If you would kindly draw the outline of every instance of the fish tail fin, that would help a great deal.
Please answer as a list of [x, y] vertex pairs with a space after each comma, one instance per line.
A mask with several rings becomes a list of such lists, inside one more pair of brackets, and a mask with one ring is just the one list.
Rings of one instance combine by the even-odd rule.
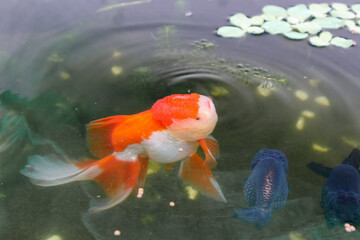
[[144, 180], [138, 179], [141, 171], [142, 165], [147, 168], [147, 164], [143, 164], [138, 158], [132, 161], [118, 159], [113, 153], [99, 160], [93, 160], [78, 162], [67, 162], [51, 157], [34, 156], [30, 158], [28, 163], [21, 172], [25, 176], [29, 177], [34, 184], [42, 186], [51, 186], [63, 184], [76, 181], [91, 180], [97, 181], [108, 197], [92, 206], [90, 209], [91, 212], [96, 212], [108, 209], [120, 203], [127, 198], [139, 180], [143, 186]]
[[71, 182], [83, 180], [88, 180], [92, 178], [92, 175], [97, 174], [91, 170], [85, 171], [86, 167], [84, 166], [89, 166], [95, 162], [95, 160], [91, 160], [82, 162], [83, 167], [77, 166], [76, 162], [60, 160], [59, 158], [54, 155], [41, 156], [39, 155], [33, 155], [28, 158], [28, 162], [24, 169], [20, 170], [20, 173], [30, 178], [31, 182], [36, 185], [43, 186], [52, 186], [59, 185]]
[[242, 220], [246, 221], [246, 222], [255, 224], [260, 228], [264, 227], [264, 226], [272, 217], [270, 212], [267, 212], [259, 208], [255, 207], [246, 207], [239, 210], [235, 210], [234, 213], [235, 217]]
[[343, 162], [343, 164], [346, 164], [351, 165], [357, 169], [359, 168], [360, 164], [360, 150], [356, 148], [354, 148], [350, 154]]
[[203, 159], [196, 154], [187, 159], [183, 161], [180, 168], [179, 176], [183, 181], [188, 183], [202, 192], [207, 195], [215, 199], [220, 201], [227, 202], [223, 194], [219, 185], [215, 179], [209, 167], [205, 164]]

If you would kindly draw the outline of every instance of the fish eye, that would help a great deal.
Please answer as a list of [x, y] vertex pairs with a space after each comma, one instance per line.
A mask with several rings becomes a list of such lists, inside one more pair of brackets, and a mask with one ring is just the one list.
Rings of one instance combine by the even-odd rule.
[[200, 118], [196, 118], [196, 120], [200, 120]]

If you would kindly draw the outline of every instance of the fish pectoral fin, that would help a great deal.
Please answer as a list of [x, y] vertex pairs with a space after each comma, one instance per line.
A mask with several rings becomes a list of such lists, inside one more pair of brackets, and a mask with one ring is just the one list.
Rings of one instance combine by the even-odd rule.
[[[116, 156], [112, 154], [98, 161], [96, 166], [103, 171], [93, 179], [98, 182], [103, 189], [107, 196], [107, 198], [97, 203], [88, 210], [92, 212], [97, 212], [108, 209], [120, 203], [127, 198], [134, 188], [138, 181], [139, 176], [143, 174], [141, 170], [142, 166], [142, 161], [138, 159], [134, 160], [136, 161], [123, 160], [116, 158]], [[142, 183], [144, 183], [145, 179], [141, 179]]]
[[195, 188], [199, 190], [203, 193], [215, 199], [220, 201], [227, 202], [223, 194], [219, 185], [215, 179], [209, 168], [200, 157], [196, 153], [189, 158], [183, 161], [180, 168], [179, 176], [184, 182], [188, 183]]
[[332, 168], [329, 168], [317, 163], [312, 162], [307, 164], [307, 167], [316, 173], [324, 177], [328, 178], [330, 174], [330, 173], [332, 170]]
[[205, 160], [204, 164], [208, 165], [209, 168], [213, 168], [217, 166], [216, 158], [219, 154], [219, 147], [218, 143], [216, 139], [210, 136], [206, 138], [198, 140], [202, 149], [204, 152], [205, 156]]
[[113, 151], [112, 140], [112, 134], [114, 129], [125, 120], [129, 116], [118, 115], [92, 121], [86, 126], [88, 147], [93, 155], [99, 158], [103, 157]]

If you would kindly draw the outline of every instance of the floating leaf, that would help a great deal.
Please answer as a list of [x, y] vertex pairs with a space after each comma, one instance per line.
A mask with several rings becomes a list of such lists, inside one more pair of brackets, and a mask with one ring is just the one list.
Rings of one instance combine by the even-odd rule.
[[117, 66], [113, 66], [111, 69], [111, 73], [112, 72], [114, 76], [118, 76], [121, 75], [121, 74], [123, 71], [122, 67]]
[[275, 16], [276, 19], [279, 20], [280, 20], [286, 17], [287, 15], [287, 11], [283, 8], [278, 6], [272, 5], [268, 5], [264, 7], [263, 8], [262, 10], [264, 14], [269, 14]]
[[257, 88], [257, 91], [261, 96], [266, 97], [270, 96], [273, 91], [271, 90], [273, 89], [265, 88], [261, 85], [260, 84]]
[[296, 128], [299, 130], [302, 130], [304, 128], [305, 122], [305, 118], [302, 116], [300, 116], [296, 124]]
[[264, 33], [265, 30], [264, 29], [260, 27], [257, 27], [253, 26], [255, 27], [250, 27], [246, 29], [247, 32], [251, 34], [258, 35]]
[[354, 34], [360, 34], [360, 27], [359, 26], [355, 26], [353, 27], [349, 27], [350, 32]]
[[318, 96], [320, 97], [315, 98], [315, 102], [319, 104], [319, 105], [326, 106], [330, 106], [330, 103], [327, 97], [323, 96]]
[[271, 34], [277, 34], [289, 32], [293, 29], [292, 28], [289, 23], [282, 21], [267, 21], [269, 22], [265, 22], [262, 26], [265, 30], [266, 31]]
[[293, 24], [298, 24], [299, 23], [299, 19], [296, 18], [291, 16], [288, 16], [287, 21], [289, 23], [295, 25]]
[[348, 10], [348, 6], [347, 5], [343, 3], [338, 3], [336, 2], [331, 4], [332, 8], [336, 9], [334, 10], [346, 11]]
[[351, 6], [351, 8], [354, 12], [358, 14], [359, 12], [360, 14], [360, 4], [355, 4]]
[[320, 4], [311, 4], [309, 5], [309, 9], [314, 17], [325, 17], [326, 15], [331, 9], [327, 3], [322, 3]]
[[249, 18], [245, 15], [241, 13], [237, 13], [229, 18], [230, 23], [243, 29], [245, 29], [251, 26], [251, 22]]
[[303, 33], [316, 34], [322, 30], [322, 28], [319, 24], [312, 22], [306, 22], [298, 24], [295, 26], [298, 30], [299, 31]]
[[284, 36], [290, 39], [295, 40], [302, 40], [308, 37], [308, 34], [306, 33], [302, 33], [291, 31], [292, 32], [283, 33]]
[[264, 22], [264, 20], [263, 16], [254, 16], [250, 18], [251, 25], [261, 26]]
[[314, 118], [315, 116], [314, 112], [306, 110], [305, 109], [302, 113], [302, 117], [303, 116], [307, 118]]
[[319, 36], [314, 36], [309, 38], [309, 42], [312, 46], [319, 47], [323, 47], [328, 46], [331, 44], [327, 41], [322, 40]]
[[344, 26], [344, 21], [340, 19], [333, 17], [327, 17], [323, 18], [317, 18], [311, 21], [318, 24], [323, 28], [332, 29], [336, 29], [340, 28]]
[[302, 22], [309, 18], [312, 14], [310, 10], [306, 7], [307, 6], [303, 4], [299, 4], [293, 7], [288, 8], [288, 15], [295, 18], [299, 20], [299, 22]]
[[323, 32], [322, 31], [319, 35], [319, 38], [323, 40], [323, 41], [330, 42], [333, 36], [330, 32], [326, 31]]
[[315, 151], [324, 152], [328, 152], [330, 149], [328, 147], [320, 145], [316, 143], [313, 143], [312, 147]]
[[344, 23], [345, 26], [349, 28], [352, 28], [356, 26], [356, 23], [354, 21], [350, 20], [345, 20]]
[[270, 21], [276, 21], [277, 19], [274, 15], [268, 14], [262, 14], [264, 15], [260, 15], [265, 19], [263, 20]]
[[227, 26], [222, 26], [217, 30], [217, 34], [222, 37], [229, 38], [239, 38], [244, 36], [245, 35], [245, 31], [237, 27]]
[[308, 98], [308, 94], [304, 91], [300, 90], [296, 90], [298, 91], [295, 91], [295, 95], [298, 99], [302, 101], [306, 101]]
[[343, 19], [353, 19], [357, 16], [352, 12], [348, 11], [335, 10], [333, 10], [330, 12], [331, 16], [336, 17]]
[[350, 39], [347, 39], [339, 37], [336, 37], [332, 39], [330, 43], [335, 46], [344, 48], [348, 48], [354, 45], [354, 41]]

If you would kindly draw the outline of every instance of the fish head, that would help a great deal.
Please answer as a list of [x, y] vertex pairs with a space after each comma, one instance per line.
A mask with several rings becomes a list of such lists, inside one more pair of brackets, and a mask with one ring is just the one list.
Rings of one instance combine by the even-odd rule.
[[256, 155], [252, 161], [251, 164], [251, 168], [254, 169], [256, 165], [260, 162], [268, 160], [275, 160], [280, 163], [286, 173], [288, 172], [288, 161], [285, 155], [282, 151], [278, 150], [270, 149], [261, 149]]
[[200, 139], [205, 138], [211, 134], [215, 127], [218, 119], [215, 107], [213, 101], [208, 97], [194, 93], [192, 94], [177, 94], [169, 96], [159, 100], [153, 105], [152, 110], [154, 119], [162, 123], [168, 130], [171, 136], [184, 141], [196, 141]]

